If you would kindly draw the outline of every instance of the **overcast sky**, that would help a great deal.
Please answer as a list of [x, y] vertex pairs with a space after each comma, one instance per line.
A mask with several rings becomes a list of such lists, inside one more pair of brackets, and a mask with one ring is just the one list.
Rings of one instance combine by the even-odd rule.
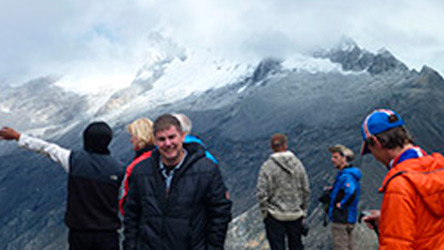
[[191, 50], [210, 49], [221, 56], [228, 58], [254, 59], [269, 56], [284, 57], [293, 53], [302, 53], [311, 49], [331, 46], [344, 36], [352, 38], [361, 46], [373, 52], [385, 47], [410, 67], [420, 69], [424, 63], [444, 73], [444, 1], [440, 0], [379, 0], [367, 1], [345, 0], [229, 0], [217, 1], [179, 0], [166, 1], [148, 0], [78, 0], [74, 1], [58, 0], [2, 0], [0, 10], [0, 83], [16, 84], [42, 75], [74, 75], [93, 78], [108, 77], [123, 80], [130, 79], [141, 65], [150, 32], [158, 32]]

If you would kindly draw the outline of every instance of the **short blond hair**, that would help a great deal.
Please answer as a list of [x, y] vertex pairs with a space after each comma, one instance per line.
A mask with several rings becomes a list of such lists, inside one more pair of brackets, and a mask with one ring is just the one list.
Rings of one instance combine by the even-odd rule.
[[139, 148], [143, 148], [149, 145], [154, 145], [153, 124], [153, 123], [150, 119], [146, 118], [140, 118], [130, 123], [127, 127], [127, 129], [130, 135], [135, 137], [137, 138], [139, 142], [138, 146]]

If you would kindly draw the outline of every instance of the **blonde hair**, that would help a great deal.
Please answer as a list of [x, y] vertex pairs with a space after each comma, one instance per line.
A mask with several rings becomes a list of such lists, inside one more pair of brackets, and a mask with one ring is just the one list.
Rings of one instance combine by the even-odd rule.
[[140, 147], [138, 148], [143, 148], [149, 145], [153, 145], [154, 143], [153, 128], [153, 123], [150, 119], [146, 118], [140, 118], [130, 123], [127, 127], [127, 129], [130, 135], [135, 137], [137, 138], [139, 142], [138, 146]]

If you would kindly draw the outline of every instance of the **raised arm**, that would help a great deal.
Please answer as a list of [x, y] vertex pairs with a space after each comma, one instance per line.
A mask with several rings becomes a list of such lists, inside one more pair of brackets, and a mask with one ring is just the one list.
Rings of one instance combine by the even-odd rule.
[[7, 140], [13, 140], [17, 141], [19, 146], [33, 152], [39, 153], [49, 158], [57, 163], [67, 172], [69, 172], [69, 158], [71, 150], [63, 148], [56, 144], [47, 142], [43, 140], [35, 138], [22, 134], [11, 128], [7, 127], [3, 127], [0, 131], [0, 139]]

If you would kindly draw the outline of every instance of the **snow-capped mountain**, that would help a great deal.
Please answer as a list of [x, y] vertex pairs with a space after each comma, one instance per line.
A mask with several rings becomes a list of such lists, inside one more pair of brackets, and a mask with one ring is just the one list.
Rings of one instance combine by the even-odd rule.
[[[133, 157], [125, 125], [134, 119], [143, 116], [154, 118], [165, 112], [184, 112], [193, 120], [194, 132], [200, 136], [219, 161], [234, 203], [233, 214], [238, 217], [233, 221], [227, 241], [227, 249], [266, 249], [261, 221], [255, 209], [255, 184], [260, 165], [269, 155], [268, 139], [272, 133], [285, 132], [290, 138], [290, 147], [301, 159], [307, 169], [312, 186], [312, 203], [310, 207], [311, 236], [307, 238], [309, 249], [328, 249], [328, 244], [316, 244], [328, 241], [328, 232], [317, 225], [320, 220], [317, 198], [323, 186], [329, 183], [335, 174], [329, 159], [327, 147], [340, 142], [358, 151], [361, 141], [359, 126], [364, 116], [375, 107], [389, 107], [397, 110], [406, 121], [417, 142], [429, 151], [442, 151], [444, 106], [443, 93], [444, 80], [438, 73], [427, 66], [419, 72], [411, 70], [386, 50], [373, 54], [351, 42], [336, 49], [317, 52], [314, 56], [298, 54], [286, 59], [269, 58], [256, 62], [244, 62], [217, 58], [209, 51], [189, 51], [160, 36], [152, 35], [152, 50], [130, 84], [124, 83], [127, 87], [86, 95], [67, 91], [57, 86], [57, 78], [40, 78], [38, 89], [32, 89], [33, 81], [20, 87], [10, 88], [0, 93], [0, 122], [55, 141], [66, 147], [79, 148], [81, 131], [90, 120], [105, 120], [112, 124], [115, 136], [111, 147], [113, 152], [120, 160], [127, 161]], [[66, 177], [62, 170], [48, 160], [15, 148], [12, 143], [0, 142], [0, 181], [4, 188], [0, 188], [0, 200], [9, 202], [0, 207], [0, 242], [7, 242], [0, 249], [61, 249], [66, 243], [66, 229], [63, 224]], [[385, 172], [383, 168], [377, 168], [375, 161], [358, 159], [357, 165], [361, 165], [363, 174], [361, 207], [370, 208], [378, 207], [381, 197], [375, 194]], [[361, 227], [365, 246], [375, 245], [372, 232]]]

